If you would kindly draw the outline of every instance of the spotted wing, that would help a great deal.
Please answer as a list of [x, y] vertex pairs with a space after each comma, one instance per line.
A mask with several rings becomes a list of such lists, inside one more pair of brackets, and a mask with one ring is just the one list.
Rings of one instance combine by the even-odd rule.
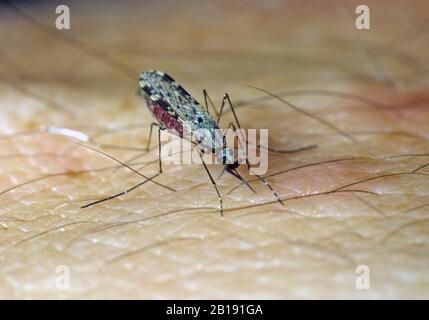
[[196, 115], [199, 114], [210, 116], [207, 112], [186, 90], [167, 74], [159, 71], [152, 70], [144, 72], [140, 75], [139, 82], [141, 92], [153, 101], [156, 102], [169, 112], [175, 115], [176, 119], [181, 122], [188, 121], [193, 121]]

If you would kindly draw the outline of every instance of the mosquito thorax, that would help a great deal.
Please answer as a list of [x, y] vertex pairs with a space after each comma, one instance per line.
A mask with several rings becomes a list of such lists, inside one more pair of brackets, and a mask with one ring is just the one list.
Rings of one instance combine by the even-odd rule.
[[216, 152], [216, 156], [219, 163], [229, 165], [234, 165], [236, 162], [234, 158], [234, 154], [232, 150], [228, 147], [220, 149]]

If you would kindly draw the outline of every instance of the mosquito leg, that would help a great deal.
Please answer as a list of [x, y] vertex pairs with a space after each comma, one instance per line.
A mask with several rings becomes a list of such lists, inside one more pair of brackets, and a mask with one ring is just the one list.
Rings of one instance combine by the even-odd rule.
[[[318, 146], [316, 145], [309, 145], [307, 146], [306, 146], [294, 149], [278, 149], [267, 147], [266, 149], [271, 152], [276, 153], [292, 153], [299, 152], [315, 148]], [[227, 101], [232, 112], [234, 117], [238, 128], [241, 129], [241, 125], [240, 124], [236, 113], [234, 107], [228, 94], [226, 92], [224, 99]], [[258, 143], [257, 147], [261, 149], [261, 147]], [[248, 141], [246, 139], [246, 146], [248, 145]]]
[[216, 122], [218, 125], [222, 116], [224, 107], [225, 105], [226, 95], [225, 95], [222, 100], [222, 101], [219, 113], [217, 116], [217, 120]]
[[[146, 152], [150, 150], [150, 146], [152, 138], [153, 127], [156, 126], [160, 129], [160, 125], [158, 123], [152, 122], [150, 128], [149, 134], [148, 136], [148, 140], [147, 144], [145, 148], [141, 148], [141, 151], [146, 151], [142, 153], [140, 153], [127, 159], [124, 163], [128, 164], [142, 157], [146, 154]], [[162, 173], [161, 164], [160, 167], [160, 171], [158, 172]], [[138, 149], [134, 150], [137, 151], [137, 150]]]
[[224, 101], [227, 100], [234, 117], [235, 120], [238, 128], [241, 129], [241, 125], [240, 124], [234, 108], [230, 98], [228, 94], [226, 93], [225, 92]]
[[159, 171], [160, 175], [162, 172], [162, 167], [161, 150], [161, 146], [162, 148], [161, 141], [161, 130], [164, 130], [164, 128], [161, 128], [158, 124], [158, 153]]
[[216, 118], [220, 117], [219, 116], [219, 112], [216, 108], [210, 97], [205, 89], [203, 89], [204, 100], [207, 111], [209, 111], [208, 104], [209, 103], [213, 110], [214, 110]]
[[[315, 148], [318, 146], [316, 145], [308, 145], [310, 146], [306, 146], [294, 149], [278, 149], [267, 147], [266, 148], [269, 152], [276, 153], [292, 153], [304, 151]], [[224, 99], [224, 101], [227, 101], [232, 112], [236, 123], [238, 128], [242, 129], [233, 105], [229, 96], [226, 92], [225, 94]], [[223, 101], [222, 105], [223, 105], [220, 112], [221, 114], [223, 110], [222, 110], [225, 103]], [[257, 147], [261, 149], [261, 147], [258, 143]], [[248, 145], [248, 141], [246, 139], [246, 146]]]
[[[150, 150], [150, 146], [152, 138], [153, 127], [156, 126], [158, 127], [158, 155], [159, 169], [159, 173], [162, 173], [162, 169], [161, 152], [161, 130], [164, 130], [158, 123], [154, 122], [152, 122], [150, 128], [148, 140], [145, 150], [148, 151]], [[133, 161], [140, 157], [140, 155], [137, 156], [130, 159], [128, 160]]]
[[219, 201], [219, 205], [221, 214], [221, 217], [223, 217], [223, 199], [218, 189], [217, 185], [210, 172], [205, 162], [204, 161], [203, 157], [200, 152], [199, 154], [200, 156], [204, 167], [207, 173], [214, 188], [218, 196]]
[[[227, 166], [224, 166], [224, 168], [220, 174], [217, 178], [216, 180], [219, 180], [226, 170], [227, 168]], [[224, 134], [223, 137], [223, 146], [226, 147], [226, 138]], [[233, 123], [231, 122], [226, 129], [227, 131], [232, 127]]]
[[217, 124], [219, 124], [220, 119], [221, 119], [226, 102], [228, 102], [230, 108], [233, 114], [237, 127], [241, 129], [241, 125], [240, 124], [234, 108], [230, 98], [228, 94], [226, 92], [223, 98], [219, 113], [219, 115], [217, 119]]
[[94, 205], [111, 200], [123, 195], [127, 194], [132, 191], [136, 189], [144, 184], [149, 181], [150, 181], [159, 175], [160, 173], [157, 174], [147, 179], [142, 181], [130, 188], [126, 190], [116, 194], [90, 203], [85, 205], [81, 206], [81, 208], [87, 208]]
[[[256, 174], [254, 174], [259, 180], [263, 182], [266, 186], [272, 193], [279, 203], [283, 206], [284, 206], [284, 204], [276, 192], [268, 182], [267, 180], [260, 176]], [[251, 168], [250, 163], [247, 156], [247, 152], [246, 155], [246, 163], [250, 174], [251, 171]], [[228, 101], [230, 104], [231, 110], [234, 110], [232, 105], [230, 102], [228, 95], [226, 94], [225, 96], [227, 97]], [[240, 128], [238, 120], [234, 111], [233, 112], [234, 116], [238, 126]], [[235, 124], [231, 123], [231, 127], [232, 126], [235, 131], [236, 129]], [[246, 140], [246, 148], [247, 146], [247, 138]], [[242, 147], [241, 144], [240, 147]]]
[[155, 126], [160, 127], [158, 123], [152, 122], [150, 128], [148, 140], [145, 150], [146, 149], [147, 152], [150, 148], [151, 140], [152, 136], [153, 126]]
[[[162, 173], [161, 149], [161, 130], [165, 130], [158, 124], [153, 122], [151, 125], [149, 141], [148, 142], [148, 147], [149, 145], [153, 126], [157, 126], [158, 128], [158, 138], [159, 142], [158, 149], [159, 172], [155, 175], [146, 179], [146, 180], [142, 181], [130, 188], [126, 190], [116, 194], [107, 197], [90, 203], [81, 207], [82, 208], [87, 208], [94, 205], [110, 200], [114, 199], [118, 197], [126, 194], [136, 189], [144, 184], [149, 181], [151, 181], [158, 184], [157, 182], [153, 181], [152, 180], [156, 177]], [[123, 165], [135, 172], [143, 176], [142, 174], [141, 174], [124, 163], [123, 164]], [[171, 190], [174, 191], [176, 190], [168, 188]]]
[[[248, 187], [249, 189], [255, 193], [257, 192], [251, 187], [251, 185], [245, 179], [241, 179]], [[236, 127], [233, 122], [230, 122], [228, 129], [232, 127], [234, 131], [236, 131]], [[249, 161], [246, 154], [246, 163], [249, 171], [249, 173], [251, 169]], [[241, 140], [239, 140], [239, 145], [240, 143], [239, 150], [242, 150], [243, 147], [241, 143]], [[246, 143], [247, 145], [247, 140]]]
[[[219, 116], [217, 120], [217, 123], [219, 123], [221, 117], [225, 106], [225, 102], [227, 101], [232, 112], [237, 126], [240, 130], [241, 128], [241, 126], [235, 111], [232, 103], [228, 94], [226, 92], [225, 94], [222, 103]], [[241, 138], [246, 141], [246, 151], [247, 149], [248, 141], [241, 134]], [[232, 124], [234, 130], [236, 130], [236, 127], [232, 121], [230, 124], [231, 125]], [[241, 148], [242, 148], [241, 144], [240, 147]]]
[[165, 188], [175, 192], [176, 190], [152, 180], [152, 178], [149, 178], [136, 170], [130, 166], [118, 159], [107, 153], [97, 149], [84, 144], [82, 144], [78, 142], [72, 142], [79, 146], [92, 150], [109, 158], [132, 171], [138, 175], [146, 179], [150, 180], [154, 183]]
[[161, 150], [161, 130], [164, 130], [158, 123], [154, 122], [152, 122], [150, 128], [149, 137], [148, 142], [146, 148], [147, 151], [150, 150], [150, 143], [151, 143], [153, 127], [156, 126], [158, 127], [158, 155], [159, 169], [159, 173], [162, 173], [162, 169]]
[[203, 91], [204, 101], [207, 112], [209, 112], [208, 105], [208, 99], [209, 97], [207, 92], [206, 89], [203, 89]]
[[[228, 129], [232, 127], [235, 132], [237, 129], [233, 122], [230, 122], [229, 127], [228, 125]], [[241, 140], [239, 140], [239, 145], [240, 143], [239, 150], [243, 150], [243, 147], [241, 143]], [[246, 142], [246, 148], [248, 143], [247, 141], [248, 140], [244, 138], [246, 137], [241, 136]], [[248, 162], [247, 157], [246, 155], [246, 162]], [[247, 151], [247, 149], [244, 150]]]
[[280, 204], [284, 207], [285, 207], [284, 203], [283, 202], [280, 198], [277, 193], [268, 182], [268, 181], [259, 175], [255, 174], [255, 176], [267, 186], [275, 197]]

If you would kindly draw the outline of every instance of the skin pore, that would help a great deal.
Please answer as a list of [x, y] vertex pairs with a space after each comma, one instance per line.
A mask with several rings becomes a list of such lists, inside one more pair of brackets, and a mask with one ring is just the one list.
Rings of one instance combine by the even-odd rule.
[[[0, 105], [0, 298], [419, 298], [427, 298], [429, 293], [429, 211], [429, 101], [427, 59], [427, 3], [423, 1], [371, 1], [371, 30], [357, 30], [354, 25], [356, 1], [292, 2], [236, 3], [228, 1], [176, 2], [101, 5], [70, 2], [71, 30], [55, 30], [55, 4], [18, 6], [21, 12], [3, 6], [0, 11]], [[270, 148], [291, 149], [317, 144], [317, 148], [295, 153], [270, 153], [267, 179], [285, 204], [283, 208], [264, 185], [242, 167], [239, 173], [249, 180], [256, 194], [232, 176], [224, 175], [216, 182], [224, 198], [224, 217], [220, 218], [217, 196], [202, 165], [164, 165], [162, 174], [153, 180], [175, 189], [176, 193], [151, 182], [117, 199], [84, 209], [82, 205], [122, 191], [142, 181], [142, 177], [105, 156], [61, 136], [44, 133], [41, 127], [53, 125], [77, 130], [93, 138], [87, 145], [127, 162], [146, 176], [157, 174], [157, 140], [154, 134], [151, 151], [143, 153], [152, 119], [143, 99], [135, 95], [139, 72], [155, 68], [169, 73], [203, 104], [202, 89], [206, 89], [217, 107], [228, 91], [243, 128], [268, 128]], [[370, 290], [357, 290], [355, 269], [362, 264], [370, 269]], [[70, 288], [63, 291], [56, 286], [59, 265], [69, 268]], [[297, 107], [339, 128], [347, 136], [292, 107]], [[233, 118], [229, 111], [220, 123], [225, 128]], [[215, 178], [222, 172], [220, 166], [209, 166]]]

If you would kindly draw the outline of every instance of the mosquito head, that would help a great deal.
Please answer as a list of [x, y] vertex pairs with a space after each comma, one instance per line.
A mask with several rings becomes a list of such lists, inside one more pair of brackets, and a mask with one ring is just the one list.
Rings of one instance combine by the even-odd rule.
[[227, 167], [227, 171], [235, 170], [235, 169], [239, 167], [239, 165], [240, 165], [238, 161], [235, 161], [235, 162], [231, 164], [227, 164], [226, 167]]
[[246, 184], [249, 188], [251, 190], [254, 192], [256, 192], [251, 186], [236, 170], [236, 169], [239, 165], [239, 162], [237, 161], [233, 162], [235, 163], [230, 164], [226, 164], [222, 173], [226, 171], [227, 172], [241, 181]]

